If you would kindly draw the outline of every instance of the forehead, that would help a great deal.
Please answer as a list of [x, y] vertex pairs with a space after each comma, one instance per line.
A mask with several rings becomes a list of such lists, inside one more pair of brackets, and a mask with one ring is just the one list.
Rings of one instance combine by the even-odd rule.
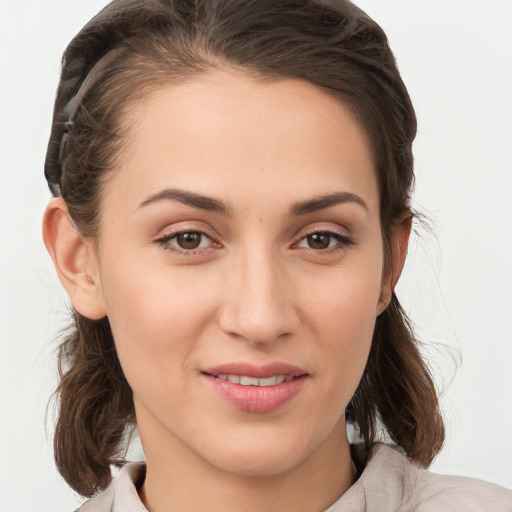
[[258, 80], [238, 71], [213, 71], [186, 82], [157, 89], [143, 101], [134, 105], [129, 117], [122, 164], [107, 186], [107, 195], [123, 193], [126, 200], [142, 201], [148, 195], [163, 187], [176, 187], [223, 197], [233, 204], [245, 198], [259, 196], [291, 203], [302, 196], [321, 195], [336, 189], [365, 195], [370, 207], [378, 209], [377, 186], [372, 153], [362, 130], [349, 110], [332, 96], [310, 83], [296, 79]]

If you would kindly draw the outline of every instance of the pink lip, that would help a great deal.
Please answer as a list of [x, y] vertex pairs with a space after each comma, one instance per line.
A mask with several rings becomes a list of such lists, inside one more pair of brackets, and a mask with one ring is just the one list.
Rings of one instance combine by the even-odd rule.
[[248, 363], [241, 362], [239, 363], [232, 363], [224, 364], [202, 370], [202, 373], [213, 375], [227, 374], [236, 375], [243, 375], [256, 378], [267, 378], [276, 375], [290, 375], [296, 377], [308, 374], [306, 371], [296, 366], [284, 363], [277, 362], [259, 366]]
[[[262, 366], [258, 366], [246, 363], [231, 363], [209, 368], [202, 371], [203, 376], [210, 386], [222, 397], [238, 409], [249, 412], [257, 413], [270, 412], [276, 410], [297, 395], [302, 389], [308, 377], [308, 373], [298, 367], [283, 363], [274, 363]], [[222, 374], [246, 376], [257, 378], [266, 378], [277, 375], [294, 376], [293, 380], [270, 386], [246, 386], [219, 379], [214, 376]]]

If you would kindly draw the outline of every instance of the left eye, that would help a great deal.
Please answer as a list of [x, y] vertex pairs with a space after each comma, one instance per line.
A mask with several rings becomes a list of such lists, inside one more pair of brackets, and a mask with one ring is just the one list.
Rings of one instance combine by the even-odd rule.
[[298, 245], [300, 247], [305, 247], [316, 250], [323, 250], [332, 248], [339, 244], [343, 245], [349, 242], [348, 238], [342, 235], [337, 233], [325, 232], [318, 232], [309, 234], [303, 238], [301, 240]]
[[211, 243], [211, 239], [204, 233], [197, 231], [189, 231], [187, 232], [182, 232], [166, 238], [164, 241], [168, 244], [171, 245], [180, 250], [188, 251], [208, 247]]

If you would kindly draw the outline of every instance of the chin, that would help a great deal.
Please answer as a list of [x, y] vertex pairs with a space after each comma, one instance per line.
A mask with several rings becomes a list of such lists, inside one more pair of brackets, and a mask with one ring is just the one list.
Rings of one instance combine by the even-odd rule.
[[286, 473], [294, 469], [304, 458], [295, 453], [272, 453], [264, 452], [254, 453], [252, 450], [245, 453], [234, 456], [222, 457], [214, 463], [215, 466], [231, 474], [243, 477], [261, 477], [274, 476]]
[[203, 452], [203, 455], [210, 464], [227, 472], [235, 475], [247, 477], [258, 477], [273, 476], [286, 473], [298, 466], [315, 450], [316, 446], [312, 446], [304, 440], [290, 434], [286, 436], [265, 436], [260, 432], [243, 439], [231, 439], [225, 445], [221, 451], [210, 449], [208, 454]]

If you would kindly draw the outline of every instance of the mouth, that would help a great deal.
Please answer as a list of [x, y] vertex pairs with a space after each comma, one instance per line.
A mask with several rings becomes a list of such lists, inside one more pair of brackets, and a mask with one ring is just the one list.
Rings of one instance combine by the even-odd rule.
[[239, 384], [243, 386], [257, 386], [262, 387], [273, 386], [285, 382], [289, 382], [296, 378], [292, 375], [276, 375], [264, 378], [258, 378], [244, 375], [226, 374], [212, 375], [215, 379], [225, 380], [235, 384]]
[[308, 374], [305, 370], [297, 366], [285, 363], [276, 362], [264, 365], [256, 365], [249, 363], [242, 362], [238, 363], [229, 363], [205, 369], [201, 373], [214, 378], [245, 386], [271, 386], [289, 382], [299, 377], [307, 376]]
[[256, 413], [270, 412], [279, 408], [300, 393], [308, 379], [309, 374], [302, 369], [291, 365], [278, 363], [262, 366], [256, 366], [244, 363], [228, 364], [200, 371], [202, 375], [211, 387], [215, 391], [230, 404], [239, 410]]

